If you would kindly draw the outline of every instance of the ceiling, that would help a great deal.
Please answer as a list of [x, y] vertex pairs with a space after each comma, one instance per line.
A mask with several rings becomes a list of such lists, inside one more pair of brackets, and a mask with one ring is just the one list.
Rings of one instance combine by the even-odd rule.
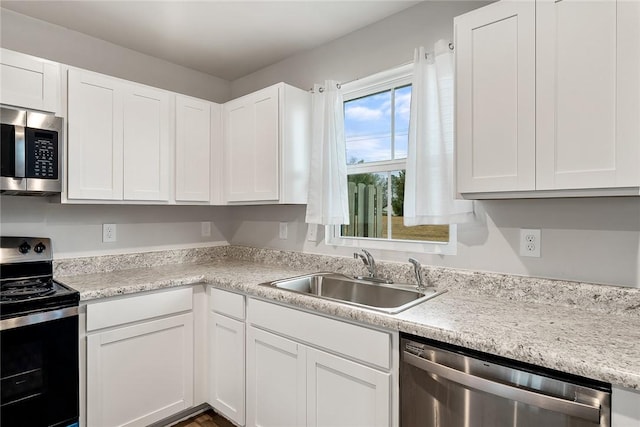
[[324, 44], [414, 5], [419, 1], [388, 0], [364, 1], [266, 1], [211, 1], [112, 1], [85, 0], [81, 1], [1, 1], [1, 7], [108, 41], [121, 46], [232, 81], [300, 52]]

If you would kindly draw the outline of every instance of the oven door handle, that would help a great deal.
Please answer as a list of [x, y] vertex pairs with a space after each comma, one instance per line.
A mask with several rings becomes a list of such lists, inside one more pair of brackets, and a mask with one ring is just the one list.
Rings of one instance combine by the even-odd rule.
[[422, 370], [470, 388], [545, 409], [580, 418], [598, 424], [600, 423], [600, 406], [594, 406], [538, 393], [521, 388], [497, 382], [469, 374], [460, 371], [428, 360], [404, 350], [403, 361]]
[[40, 312], [18, 317], [0, 320], [0, 331], [12, 329], [19, 327], [31, 325], [78, 315], [78, 307], [70, 307], [56, 310]]

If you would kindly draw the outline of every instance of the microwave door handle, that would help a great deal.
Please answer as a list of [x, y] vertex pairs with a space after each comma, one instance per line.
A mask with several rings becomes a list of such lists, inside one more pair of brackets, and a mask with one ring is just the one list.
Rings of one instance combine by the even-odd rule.
[[24, 178], [26, 175], [26, 144], [25, 127], [16, 125], [15, 128], [15, 178]]
[[431, 361], [405, 351], [403, 351], [403, 361], [424, 371], [441, 377], [464, 386], [508, 399], [516, 401], [587, 420], [594, 423], [600, 423], [600, 407], [563, 399], [496, 382], [460, 371]]

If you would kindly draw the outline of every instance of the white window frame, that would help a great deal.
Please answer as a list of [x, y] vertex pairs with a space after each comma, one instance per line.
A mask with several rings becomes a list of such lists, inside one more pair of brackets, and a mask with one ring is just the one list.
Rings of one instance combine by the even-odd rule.
[[[455, 255], [457, 251], [457, 228], [456, 224], [449, 224], [449, 242], [419, 241], [341, 236], [341, 226], [335, 225], [325, 227], [325, 243], [329, 245], [359, 248], [370, 248], [384, 250], [449, 255]], [[342, 85], [343, 97], [345, 102], [394, 88], [411, 84], [413, 65], [410, 64], [379, 73], [351, 82]], [[347, 174], [364, 173], [388, 172], [406, 169], [406, 159], [392, 160], [353, 165], [347, 165]]]

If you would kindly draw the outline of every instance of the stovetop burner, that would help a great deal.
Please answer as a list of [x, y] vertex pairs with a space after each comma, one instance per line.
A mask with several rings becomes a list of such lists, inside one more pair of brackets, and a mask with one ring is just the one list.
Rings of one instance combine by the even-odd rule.
[[4, 319], [67, 307], [78, 306], [79, 300], [79, 292], [53, 279], [53, 259], [51, 249], [51, 241], [47, 238], [35, 238], [7, 237], [1, 236], [0, 241], [0, 320]]
[[27, 280], [22, 280], [4, 283], [0, 285], [0, 301], [13, 301], [33, 298], [42, 297], [55, 294], [55, 290], [51, 279], [25, 279]]

